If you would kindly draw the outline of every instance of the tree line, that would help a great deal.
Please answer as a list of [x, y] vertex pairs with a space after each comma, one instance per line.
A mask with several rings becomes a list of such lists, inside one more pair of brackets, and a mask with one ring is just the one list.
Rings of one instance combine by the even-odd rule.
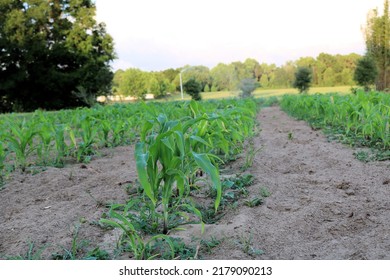
[[163, 70], [165, 71], [151, 72], [143, 71], [139, 69], [132, 68], [125, 70], [117, 70], [114, 75], [113, 84], [114, 93], [125, 96], [132, 96], [141, 97], [147, 93], [152, 93], [157, 97], [162, 97], [168, 92], [180, 91], [180, 74], [181, 72], [183, 85], [190, 79], [195, 79], [201, 86], [202, 92], [229, 91], [233, 91], [237, 89], [242, 81], [246, 79], [254, 79], [262, 88], [288, 88], [293, 86], [295, 77], [295, 73], [299, 67], [304, 67], [311, 70], [312, 82], [312, 86], [323, 86], [354, 85], [354, 73], [357, 63], [361, 56], [357, 54], [339, 55], [334, 55], [322, 53], [315, 58], [311, 57], [303, 57], [295, 61], [290, 61], [281, 66], [276, 66], [275, 64], [259, 63], [256, 59], [248, 58], [243, 62], [237, 61], [229, 64], [221, 63], [210, 69], [205, 66], [193, 66], [187, 65], [181, 68]]
[[306, 85], [296, 85], [295, 80], [298, 69], [308, 69], [300, 73], [303, 83], [310, 76], [311, 86], [353, 85], [355, 81], [367, 89], [374, 84], [378, 90], [390, 89], [390, 33], [389, 2], [385, 0], [383, 13], [373, 10], [369, 12], [366, 26], [363, 33], [366, 43], [366, 53], [362, 58], [359, 54], [337, 55], [322, 53], [315, 57], [303, 57], [295, 61], [290, 61], [280, 66], [273, 64], [261, 63], [252, 58], [227, 64], [221, 63], [210, 69], [205, 66], [187, 66], [155, 72], [148, 72], [137, 69], [119, 70], [113, 73], [109, 63], [116, 58], [113, 39], [106, 31], [104, 23], [98, 23], [95, 19], [95, 0], [0, 0], [0, 112], [23, 111], [32, 111], [39, 108], [53, 110], [94, 105], [97, 96], [117, 94], [128, 96], [144, 97], [146, 93], [152, 93], [157, 97], [164, 97], [168, 92], [180, 91], [180, 75], [184, 84], [191, 82], [196, 90], [207, 92], [236, 90], [240, 88], [249, 89], [256, 85], [265, 88], [282, 88], [299, 86], [303, 91], [307, 89]]

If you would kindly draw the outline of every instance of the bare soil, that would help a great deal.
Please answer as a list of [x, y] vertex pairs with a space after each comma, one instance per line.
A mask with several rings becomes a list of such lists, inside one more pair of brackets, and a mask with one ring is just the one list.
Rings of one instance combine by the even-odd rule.
[[[253, 139], [255, 146], [264, 148], [256, 155], [253, 166], [246, 172], [255, 175], [255, 182], [249, 189], [249, 198], [258, 196], [261, 188], [267, 188], [271, 194], [262, 205], [252, 208], [244, 205], [243, 200], [235, 207], [228, 208], [224, 217], [215, 224], [207, 225], [202, 238], [206, 240], [216, 239], [222, 242], [209, 252], [201, 249], [200, 256], [206, 259], [390, 259], [390, 161], [363, 163], [354, 158], [352, 148], [335, 142], [328, 142], [322, 132], [312, 130], [305, 122], [292, 119], [277, 107], [263, 108], [257, 117], [262, 131]], [[101, 156], [87, 164], [74, 164], [61, 169], [49, 168], [37, 175], [16, 173], [0, 192], [0, 256], [26, 255], [29, 242], [34, 242], [36, 248], [46, 248], [41, 257], [48, 258], [54, 252], [71, 247], [75, 226], [81, 225], [78, 240], [88, 240], [92, 249], [97, 246], [112, 251], [118, 238], [118, 232], [104, 230], [94, 224], [107, 209], [104, 205], [111, 202], [124, 203], [128, 197], [125, 189], [127, 184], [134, 181], [137, 175], [135, 169], [133, 147], [121, 147], [110, 150], [103, 150]], [[171, 233], [189, 242], [196, 242], [193, 237], [200, 237], [200, 225], [188, 225], [186, 231]], [[246, 153], [229, 167], [232, 173], [238, 173]]]

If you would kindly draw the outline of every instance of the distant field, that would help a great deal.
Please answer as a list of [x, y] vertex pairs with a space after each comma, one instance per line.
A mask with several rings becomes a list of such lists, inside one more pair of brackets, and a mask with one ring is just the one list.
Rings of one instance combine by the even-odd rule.
[[[297, 90], [293, 88], [277, 89], [263, 89], [261, 88], [256, 90], [253, 94], [256, 97], [260, 98], [264, 98], [276, 96], [281, 96], [285, 94], [298, 94]], [[336, 87], [315, 87], [311, 88], [309, 92], [310, 94], [319, 93], [329, 93], [333, 92], [344, 93], [350, 93], [351, 86], [338, 86]], [[220, 91], [218, 92], [214, 92], [202, 93], [202, 98], [206, 100], [209, 99], [213, 99], [228, 98], [237, 97], [238, 93], [234, 91]], [[168, 100], [180, 100], [181, 98], [180, 94], [171, 96], [173, 97]], [[191, 96], [184, 94], [184, 99], [189, 100]]]
[[[255, 90], [254, 95], [256, 97], [267, 97], [280, 96], [286, 94], [298, 94], [297, 90], [293, 88], [287, 88], [285, 89], [259, 89]], [[351, 86], [337, 86], [335, 87], [316, 87], [310, 88], [309, 93], [309, 94], [322, 93], [330, 93], [334, 92], [341, 93], [350, 93]]]

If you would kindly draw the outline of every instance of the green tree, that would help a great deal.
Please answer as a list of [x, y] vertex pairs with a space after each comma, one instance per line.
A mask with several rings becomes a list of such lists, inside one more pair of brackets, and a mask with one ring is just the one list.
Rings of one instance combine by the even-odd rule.
[[155, 98], [161, 98], [165, 97], [170, 90], [171, 88], [171, 84], [167, 78], [160, 72], [154, 72], [156, 73], [151, 73], [149, 83], [149, 91], [154, 94]]
[[197, 82], [194, 78], [190, 78], [187, 82], [183, 84], [183, 87], [184, 91], [192, 97], [192, 99], [197, 101], [201, 100], [201, 96], [200, 93], [202, 89], [201, 83]]
[[226, 90], [233, 90], [235, 89], [238, 82], [236, 76], [234, 67], [232, 64], [228, 65], [223, 63], [219, 63], [218, 65], [211, 69], [210, 74], [211, 74], [211, 78], [213, 82], [213, 87], [217, 89], [217, 91]]
[[138, 97], [136, 98], [144, 98], [145, 94], [147, 94], [149, 89], [150, 76], [145, 72], [139, 69], [134, 68], [130, 68], [123, 73], [122, 81], [119, 87], [119, 95]]
[[335, 72], [332, 67], [328, 67], [322, 74], [322, 86], [324, 86], [331, 87], [336, 85], [336, 76]]
[[385, 0], [384, 7], [383, 15], [379, 16], [378, 10], [373, 10], [369, 13], [365, 33], [365, 38], [366, 42], [367, 52], [375, 61], [377, 65], [378, 73], [376, 84], [378, 90], [383, 90], [390, 87], [390, 68], [389, 70], [390, 62], [390, 29], [389, 6], [389, 1]]
[[309, 90], [312, 79], [312, 72], [310, 68], [304, 67], [299, 67], [296, 72], [295, 75], [295, 79], [293, 85], [293, 87], [298, 89], [300, 93], [304, 93], [308, 91]]
[[378, 73], [377, 68], [377, 66], [373, 58], [368, 55], [366, 55], [358, 61], [354, 76], [355, 81], [359, 84], [357, 85], [363, 86], [365, 91], [368, 92], [370, 89], [370, 85], [374, 84], [377, 78]]
[[291, 87], [294, 81], [296, 68], [293, 62], [291, 60], [281, 67], [276, 68], [274, 72], [274, 77], [271, 84], [273, 86], [271, 87], [287, 88]]
[[249, 58], [244, 61], [244, 65], [246, 69], [246, 73], [248, 77], [250, 77], [254, 78], [259, 82], [264, 71], [258, 61], [252, 58]]
[[56, 109], [87, 105], [99, 95], [107, 94], [111, 89], [112, 73], [108, 63], [115, 58], [113, 40], [106, 32], [104, 24], [95, 22], [95, 3], [91, 0], [0, 0], [0, 111], [9, 111], [13, 110], [30, 111], [39, 108]]

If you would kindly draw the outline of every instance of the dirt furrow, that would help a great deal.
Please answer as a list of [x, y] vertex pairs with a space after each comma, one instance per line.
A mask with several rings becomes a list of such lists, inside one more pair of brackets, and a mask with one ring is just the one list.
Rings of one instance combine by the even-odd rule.
[[[270, 107], [262, 110], [258, 117], [261, 127], [260, 137], [255, 138], [255, 145], [265, 147], [256, 157], [250, 172], [256, 176], [257, 184], [251, 188], [252, 193], [260, 186], [266, 186], [272, 194], [261, 207], [246, 209], [224, 222], [232, 223], [231, 232], [226, 235], [239, 240], [241, 236], [251, 237], [251, 243], [255, 248], [263, 250], [264, 254], [251, 257], [259, 259], [390, 259], [390, 184], [390, 162], [363, 163], [354, 158], [352, 148], [333, 142], [329, 143], [321, 131], [313, 131], [305, 122], [295, 120], [289, 117], [277, 107]], [[214, 254], [215, 258], [244, 257], [229, 252], [234, 246], [220, 247]], [[219, 230], [213, 229], [214, 234]], [[243, 216], [246, 221], [241, 221]]]

